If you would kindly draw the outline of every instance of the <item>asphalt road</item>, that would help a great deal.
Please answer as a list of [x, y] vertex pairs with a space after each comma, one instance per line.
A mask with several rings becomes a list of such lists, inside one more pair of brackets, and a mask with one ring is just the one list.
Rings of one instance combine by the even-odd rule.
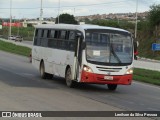
[[[120, 111], [124, 110], [145, 111], [160, 111], [160, 87], [155, 86], [141, 83], [137, 82], [133, 82], [133, 84], [129, 86], [118, 86], [117, 90], [113, 92], [108, 90], [106, 85], [79, 85], [75, 88], [70, 88], [66, 87], [64, 79], [58, 78], [54, 78], [51, 80], [43, 80], [39, 77], [39, 73], [29, 62], [28, 58], [16, 55], [15, 55], [0, 51], [0, 107], [0, 111], [7, 111], [16, 110], [21, 111], [25, 110], [25, 111], [29, 110], [42, 111], [65, 111], [70, 110], [83, 111], [87, 110], [94, 111]], [[97, 120], [97, 118], [92, 118], [92, 120]], [[140, 118], [145, 120], [148, 118]], [[116, 119], [119, 120], [120, 118]]]

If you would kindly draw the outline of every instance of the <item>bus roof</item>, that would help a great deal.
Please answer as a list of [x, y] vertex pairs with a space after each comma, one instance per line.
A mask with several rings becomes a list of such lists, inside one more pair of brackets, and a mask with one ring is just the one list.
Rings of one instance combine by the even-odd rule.
[[83, 31], [81, 30], [92, 29], [99, 29], [114, 30], [118, 31], [129, 32], [123, 29], [111, 27], [102, 26], [96, 25], [92, 25], [86, 24], [80, 25], [66, 24], [42, 24], [40, 25], [36, 25], [33, 27], [38, 28], [44, 28], [42, 29], [48, 28], [53, 29], [51, 28], [60, 29], [65, 29], [76, 30], [80, 30]]

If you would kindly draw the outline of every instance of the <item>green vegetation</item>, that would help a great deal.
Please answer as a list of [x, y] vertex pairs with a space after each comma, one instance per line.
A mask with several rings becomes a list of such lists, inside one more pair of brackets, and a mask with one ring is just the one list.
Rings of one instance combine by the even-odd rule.
[[139, 81], [148, 83], [156, 85], [160, 85], [160, 72], [156, 71], [149, 70], [137, 68], [134, 68], [134, 72], [133, 79]]
[[[61, 14], [59, 17], [59, 23], [72, 24], [77, 24], [79, 23], [75, 20], [74, 16], [66, 13], [65, 14]], [[55, 24], [56, 23], [58, 23], [58, 18], [57, 16]]]
[[0, 50], [2, 50], [8, 52], [17, 54], [25, 56], [29, 56], [29, 55], [31, 51], [31, 49], [30, 48], [17, 45], [16, 45], [12, 43], [5, 42], [0, 40]]
[[[25, 27], [18, 27], [20, 28], [16, 27], [12, 27], [12, 35], [16, 35], [14, 36], [18, 35], [18, 31], [19, 31], [19, 35], [23, 37], [24, 40], [33, 40], [34, 31], [34, 27], [29, 27], [23, 28]], [[1, 34], [4, 38], [8, 38], [9, 28], [10, 27], [3, 27], [2, 31], [1, 29], [0, 32], [0, 36]]]
[[160, 24], [160, 15], [159, 17], [160, 13], [160, 3], [159, 5], [155, 5], [155, 4], [151, 6], [150, 9], [150, 10], [148, 18], [150, 22], [151, 26], [156, 27], [154, 26], [159, 26]]
[[90, 21], [90, 24], [93, 24], [102, 26], [106, 26], [119, 28], [126, 29], [132, 32], [133, 32], [134, 28], [135, 25], [132, 23], [125, 20], [116, 20], [118, 19], [110, 20], [96, 19], [92, 21]]
[[138, 40], [140, 44], [139, 47], [139, 56], [148, 58], [160, 60], [160, 51], [152, 51], [151, 49], [152, 43], [160, 43], [160, 41], [156, 39], [160, 39], [160, 15], [159, 17], [160, 11], [160, 4], [158, 5], [152, 5], [150, 8], [149, 14], [148, 15], [148, 19], [147, 17], [146, 21], [142, 21], [138, 23]]

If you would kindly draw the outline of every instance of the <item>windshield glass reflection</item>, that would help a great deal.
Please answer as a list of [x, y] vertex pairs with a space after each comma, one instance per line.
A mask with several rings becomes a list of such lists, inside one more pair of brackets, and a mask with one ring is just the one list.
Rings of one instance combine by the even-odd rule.
[[86, 34], [87, 56], [87, 60], [95, 62], [108, 63], [131, 63], [132, 61], [132, 43], [131, 36], [129, 35], [119, 33], [121, 32], [115, 33], [117, 32], [110, 33], [92, 32], [87, 32], [86, 30]]

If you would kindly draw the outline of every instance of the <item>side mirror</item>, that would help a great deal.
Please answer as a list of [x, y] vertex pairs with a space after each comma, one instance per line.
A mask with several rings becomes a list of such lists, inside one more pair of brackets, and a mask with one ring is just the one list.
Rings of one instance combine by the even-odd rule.
[[137, 60], [138, 51], [138, 47], [139, 43], [136, 41], [134, 41], [134, 60]]
[[84, 38], [82, 33], [81, 32], [77, 32], [76, 37], [81, 39], [82, 40]]

